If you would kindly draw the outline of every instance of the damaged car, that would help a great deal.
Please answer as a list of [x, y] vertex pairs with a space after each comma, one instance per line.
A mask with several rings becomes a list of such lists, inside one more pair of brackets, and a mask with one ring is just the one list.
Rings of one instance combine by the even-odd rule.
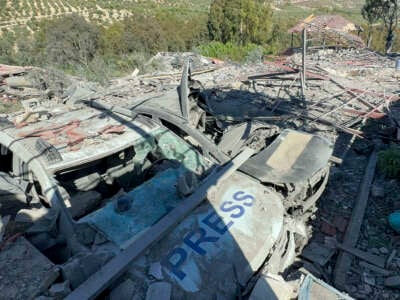
[[0, 266], [11, 262], [6, 260], [21, 237], [26, 247], [36, 249], [34, 255], [47, 263], [37, 264], [36, 269], [41, 269], [40, 285], [35, 273], [29, 270], [29, 264], [18, 264], [23, 281], [7, 268], [0, 268], [0, 276], [11, 278], [1, 291], [10, 298], [46, 296], [73, 299], [88, 299], [110, 295], [129, 279], [135, 299], [156, 299], [160, 289], [174, 299], [212, 299], [218, 297], [233, 299], [246, 290], [253, 276], [261, 269], [271, 273], [282, 272], [289, 267], [308, 240], [310, 232], [307, 222], [315, 211], [315, 203], [323, 191], [327, 182], [332, 145], [322, 137], [288, 129], [279, 130], [262, 123], [239, 124], [240, 130], [250, 134], [239, 145], [231, 146], [236, 135], [220, 135], [218, 143], [209, 138], [206, 130], [200, 130], [202, 115], [189, 125], [186, 117], [147, 105], [134, 108], [130, 110], [91, 101], [89, 106], [72, 107], [64, 105], [37, 110], [35, 118], [17, 126], [8, 119], [1, 119], [0, 132], [1, 216], [9, 215], [11, 220], [0, 253]]

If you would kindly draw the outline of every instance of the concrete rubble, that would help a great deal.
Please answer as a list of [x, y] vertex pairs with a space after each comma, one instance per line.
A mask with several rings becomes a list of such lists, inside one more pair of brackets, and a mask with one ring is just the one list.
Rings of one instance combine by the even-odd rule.
[[31, 299], [46, 291], [58, 277], [59, 271], [51, 261], [50, 261], [23, 237], [13, 237], [13, 240], [8, 243], [2, 243], [0, 255], [0, 287], [2, 291], [1, 297], [4, 299]]
[[162, 299], [169, 300], [171, 296], [171, 286], [172, 285], [167, 282], [158, 282], [151, 284], [148, 289], [146, 295], [146, 300], [151, 300]]
[[288, 300], [293, 298], [294, 294], [294, 287], [290, 284], [286, 282], [282, 277], [275, 275], [271, 274], [267, 274], [260, 277], [257, 282], [249, 298], [251, 300], [273, 299], [277, 299]]
[[[307, 69], [305, 87], [301, 81], [301, 54], [296, 53], [286, 56], [270, 57], [243, 65], [202, 57], [193, 53], [159, 53], [148, 63], [159, 66], [152, 74], [133, 73], [129, 76], [112, 80], [107, 87], [83, 82], [41, 70], [0, 65], [0, 114], [20, 128], [48, 119], [62, 105], [72, 112], [85, 101], [95, 100], [109, 106], [130, 109], [162, 95], [175, 92], [181, 80], [181, 72], [186, 60], [191, 60], [191, 78], [200, 84], [210, 102], [206, 104], [208, 113], [215, 116], [217, 127], [222, 131], [232, 126], [251, 120], [267, 122], [271, 128], [288, 128], [315, 134], [328, 140], [334, 145], [328, 184], [315, 209], [303, 219], [310, 220], [302, 227], [294, 221], [284, 225], [293, 228], [297, 226], [297, 235], [304, 238], [305, 244], [296, 245], [290, 235], [276, 244], [285, 249], [301, 249], [297, 257], [287, 257], [285, 272], [273, 275], [274, 265], [263, 264], [265, 257], [251, 257], [253, 249], [241, 249], [248, 257], [247, 264], [253, 264], [250, 271], [241, 260], [233, 267], [225, 263], [216, 249], [204, 247], [219, 258], [215, 265], [224, 270], [227, 277], [234, 276], [243, 289], [236, 291], [237, 284], [232, 282], [229, 296], [254, 299], [319, 299], [317, 295], [329, 298], [339, 295], [349, 299], [399, 299], [400, 237], [388, 226], [386, 218], [395, 209], [400, 207], [400, 185], [397, 179], [387, 180], [378, 170], [373, 172], [365, 205], [353, 245], [345, 244], [346, 237], [354, 226], [354, 214], [371, 154], [374, 150], [384, 149], [391, 143], [399, 144], [400, 120], [400, 71], [394, 69], [395, 60], [366, 49], [330, 49], [326, 48], [309, 53], [306, 60]], [[35, 269], [25, 274], [26, 266], [15, 269], [26, 277], [25, 286], [16, 286], [9, 292], [11, 299], [23, 294], [61, 299], [79, 286], [115, 256], [118, 250], [105, 233], [95, 232], [92, 227], [81, 227], [82, 231], [78, 238], [86, 246], [103, 250], [91, 255], [83, 253], [63, 262], [59, 270], [39, 250], [30, 262]], [[171, 274], [162, 268], [162, 254], [172, 247], [182, 228], [201, 229], [196, 218], [190, 219], [175, 229], [169, 241], [159, 243], [157, 248], [138, 258], [106, 292], [110, 299], [172, 299], [172, 295], [177, 295]], [[6, 256], [22, 243], [28, 248], [35, 246], [45, 253], [58, 243], [54, 225], [59, 219], [59, 215], [47, 216], [47, 210], [38, 206], [33, 210], [24, 205], [25, 191], [20, 192], [17, 218], [9, 219], [14, 209], [8, 208], [0, 217], [0, 285], [13, 284], [13, 279], [2, 276], [7, 264]], [[81, 124], [72, 121], [59, 128], [49, 128], [44, 132], [28, 132], [25, 136], [40, 135], [43, 139], [63, 144], [71, 151], [78, 151], [93, 142], [95, 134], [103, 138], [123, 134], [129, 130], [115, 124], [82, 133]], [[65, 204], [74, 218], [79, 218], [94, 210], [102, 196], [88, 187], [105, 179], [93, 173], [73, 182], [74, 188], [81, 187], [79, 192]], [[47, 219], [36, 227], [49, 226], [52, 230], [42, 231], [26, 245], [22, 237], [15, 238], [21, 227], [40, 219]], [[342, 254], [351, 257], [349, 267], [340, 271], [345, 280], [342, 286], [337, 285], [336, 264]], [[201, 276], [197, 273], [184, 282], [185, 287], [194, 291], [201, 285]], [[244, 225], [233, 233], [238, 240], [247, 238], [242, 232], [249, 229]], [[113, 205], [123, 206], [122, 199], [129, 194], [121, 190]], [[0, 197], [16, 183], [10, 182], [0, 183], [6, 187], [0, 189]], [[182, 270], [188, 271], [196, 265], [193, 255]], [[185, 181], [185, 196], [192, 194], [198, 187], [193, 188]], [[180, 177], [181, 181], [190, 176], [192, 182], [198, 179], [193, 171]], [[10, 205], [4, 196], [4, 202], [0, 199], [3, 210]], [[222, 295], [225, 289], [217, 284], [215, 290]], [[316, 293], [312, 298], [303, 298], [305, 293]], [[128, 206], [116, 213], [120, 214], [132, 208]], [[234, 177], [238, 185], [245, 179]], [[109, 169], [110, 173], [116, 174], [119, 169]], [[200, 206], [199, 211], [207, 211], [206, 207]], [[257, 275], [247, 277], [246, 271]], [[59, 257], [70, 257], [63, 252]], [[275, 210], [284, 210], [279, 204]], [[23, 255], [18, 264], [25, 261]], [[267, 227], [265, 235], [271, 234]], [[202, 268], [213, 266], [204, 264]]]

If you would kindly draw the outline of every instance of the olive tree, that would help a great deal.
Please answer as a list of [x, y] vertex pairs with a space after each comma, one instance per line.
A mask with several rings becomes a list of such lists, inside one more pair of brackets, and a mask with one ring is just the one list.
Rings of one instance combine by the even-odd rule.
[[209, 33], [211, 40], [223, 42], [223, 43], [232, 42], [243, 45], [249, 43], [263, 44], [267, 42], [269, 33], [271, 29], [271, 24], [272, 10], [269, 1], [253, 0], [214, 0], [211, 5], [209, 14], [208, 27]]
[[45, 53], [49, 62], [65, 66], [73, 64], [79, 64], [87, 67], [95, 55], [98, 49], [100, 32], [96, 26], [87, 22], [83, 17], [76, 15], [72, 15], [51, 22], [47, 27], [45, 40], [46, 39]]

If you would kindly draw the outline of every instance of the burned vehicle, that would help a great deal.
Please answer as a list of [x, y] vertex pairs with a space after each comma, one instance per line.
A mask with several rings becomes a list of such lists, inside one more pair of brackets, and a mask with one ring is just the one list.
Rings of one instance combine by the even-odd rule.
[[[172, 89], [164, 94], [144, 99], [138, 99], [132, 103], [131, 109], [138, 113], [144, 114], [179, 127], [196, 129], [214, 143], [223, 152], [229, 156], [237, 155], [241, 147], [248, 146], [258, 152], [271, 142], [277, 137], [281, 130], [276, 124], [265, 122], [265, 104], [258, 100], [259, 96], [251, 93], [246, 93], [239, 95], [239, 99], [235, 99], [234, 93], [221, 95], [220, 100], [213, 90], [206, 90], [200, 81], [194, 79], [191, 74], [190, 60], [185, 62], [183, 69], [180, 84], [176, 90]], [[274, 119], [272, 112], [266, 119]], [[264, 107], [260, 116], [260, 106]], [[249, 97], [256, 98], [249, 101]]]
[[[256, 136], [249, 145], [249, 139], [228, 153], [224, 151], [195, 126], [188, 125], [187, 119], [167, 111], [152, 114], [151, 106], [139, 106], [131, 110], [90, 101], [90, 106], [73, 107], [62, 105], [41, 109], [37, 118], [15, 126], [9, 119], [1, 119], [0, 132], [1, 216], [10, 215], [12, 226], [8, 226], [5, 241], [0, 250], [0, 271], [2, 292], [6, 298], [34, 298], [40, 295], [70, 299], [91, 299], [110, 295], [128, 280], [133, 287], [135, 299], [156, 299], [160, 291], [174, 299], [210, 299], [218, 297], [232, 299], [244, 290], [256, 272], [261, 269], [277, 274], [288, 268], [307, 241], [310, 233], [307, 223], [315, 210], [315, 203], [323, 191], [327, 181], [332, 145], [323, 138], [302, 132], [287, 130], [260, 138]], [[37, 256], [35, 267], [24, 262], [32, 260], [32, 256], [16, 259], [11, 256], [19, 240]], [[12, 269], [3, 267], [14, 263]], [[262, 123], [259, 128], [266, 128]]]
[[[256, 154], [252, 157], [240, 169], [261, 181], [265, 185], [271, 185], [278, 189], [286, 198], [285, 204], [292, 214], [304, 215], [307, 220], [306, 212], [312, 212], [317, 197], [313, 197], [304, 204], [303, 200], [314, 194], [322, 182], [322, 177], [327, 181], [328, 175], [327, 159], [332, 154], [332, 150], [327, 151], [325, 139], [288, 129], [284, 130], [273, 121], [277, 117], [273, 111], [268, 110], [260, 97], [251, 93], [244, 93], [245, 96], [253, 99], [238, 99], [234, 92], [214, 97], [214, 90], [206, 90], [200, 81], [194, 79], [191, 74], [190, 60], [185, 62], [183, 69], [180, 84], [176, 90], [173, 89], [162, 95], [134, 101], [130, 108], [134, 114], [150, 117], [196, 145], [201, 145], [202, 151], [213, 149], [212, 153], [220, 160], [221, 156], [234, 157], [245, 147], [253, 149]], [[272, 156], [272, 161], [279, 156], [277, 164], [267, 163]], [[99, 107], [104, 107], [95, 101], [91, 101], [90, 104]], [[105, 105], [109, 110], [113, 107]]]

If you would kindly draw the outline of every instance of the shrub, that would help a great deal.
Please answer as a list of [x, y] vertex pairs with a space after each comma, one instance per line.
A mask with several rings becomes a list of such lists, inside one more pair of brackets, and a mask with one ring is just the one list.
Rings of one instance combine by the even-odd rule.
[[84, 18], [77, 15], [71, 15], [58, 20], [51, 21], [47, 28], [45, 52], [49, 63], [64, 66], [72, 64], [81, 64], [87, 66], [94, 57], [98, 49], [100, 32], [96, 25], [88, 23]]
[[216, 42], [214, 41], [197, 47], [197, 51], [204, 56], [217, 58], [225, 60], [230, 60], [238, 62], [242, 62], [246, 61], [246, 57], [249, 60], [254, 59], [255, 53], [258, 56], [263, 54], [264, 50], [262, 47], [254, 44], [247, 44], [242, 46], [230, 42], [226, 43]]
[[400, 179], [400, 147], [398, 146], [392, 145], [389, 149], [379, 152], [378, 166], [385, 176], [389, 178], [396, 178]]
[[11, 33], [7, 32], [5, 34], [4, 32], [2, 38], [0, 38], [0, 63], [11, 64], [15, 63], [13, 58], [14, 56], [13, 46], [15, 42], [14, 37]]

